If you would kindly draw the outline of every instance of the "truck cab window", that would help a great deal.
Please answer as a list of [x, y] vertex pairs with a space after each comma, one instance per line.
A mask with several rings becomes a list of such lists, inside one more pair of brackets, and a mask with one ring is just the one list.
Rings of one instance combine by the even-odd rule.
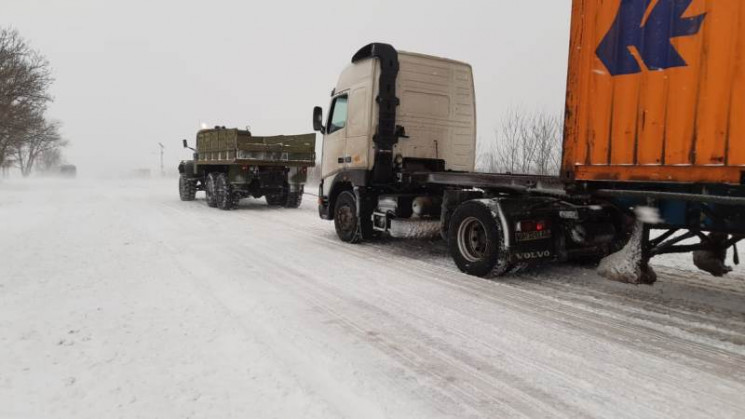
[[346, 126], [348, 111], [348, 97], [345, 95], [335, 98], [334, 102], [333, 102], [329, 121], [327, 134], [330, 134], [342, 129]]

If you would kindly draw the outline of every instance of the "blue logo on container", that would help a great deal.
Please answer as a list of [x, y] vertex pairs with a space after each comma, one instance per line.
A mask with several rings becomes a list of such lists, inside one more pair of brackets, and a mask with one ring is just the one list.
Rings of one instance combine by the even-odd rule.
[[642, 71], [640, 65], [630, 51], [630, 47], [635, 47], [648, 70], [663, 70], [671, 68], [688, 66], [686, 62], [671, 43], [672, 38], [696, 35], [700, 30], [706, 14], [683, 18], [683, 15], [689, 7], [693, 0], [658, 0], [644, 23], [644, 19], [653, 0], [621, 0], [620, 8], [611, 28], [595, 52], [613, 76], [634, 74]]

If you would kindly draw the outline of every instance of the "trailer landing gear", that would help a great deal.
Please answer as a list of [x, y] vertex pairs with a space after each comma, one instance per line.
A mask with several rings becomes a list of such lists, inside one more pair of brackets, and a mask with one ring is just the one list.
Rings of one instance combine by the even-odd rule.
[[610, 255], [603, 259], [598, 267], [598, 273], [602, 276], [609, 280], [619, 282], [638, 285], [650, 285], [655, 283], [657, 279], [657, 275], [649, 264], [649, 257], [645, 249], [645, 242], [649, 236], [648, 227], [641, 222], [637, 222], [628, 243], [619, 251]]
[[[688, 253], [692, 251], [694, 264], [700, 269], [711, 274], [716, 277], [722, 277], [733, 270], [726, 264], [727, 249], [734, 248], [734, 263], [739, 265], [739, 257], [736, 246], [745, 236], [739, 235], [732, 236], [722, 233], [714, 233], [706, 234], [700, 231], [688, 231], [676, 236], [680, 229], [669, 229], [655, 238], [651, 238], [651, 229], [649, 225], [637, 222], [628, 244], [620, 251], [609, 256], [602, 261], [598, 270], [600, 275], [615, 281], [634, 284], [653, 284], [657, 279], [653, 269], [649, 265], [650, 259], [659, 255], [677, 253]], [[697, 238], [701, 241], [696, 244], [681, 244], [687, 240]]]
[[[696, 267], [716, 277], [721, 277], [731, 272], [734, 268], [726, 265], [728, 235], [721, 233], [712, 233], [708, 235], [708, 249], [702, 249], [693, 252], [693, 261]], [[735, 262], [739, 265], [739, 257], [736, 245], [733, 245]], [[705, 244], [703, 240], [701, 244]]]

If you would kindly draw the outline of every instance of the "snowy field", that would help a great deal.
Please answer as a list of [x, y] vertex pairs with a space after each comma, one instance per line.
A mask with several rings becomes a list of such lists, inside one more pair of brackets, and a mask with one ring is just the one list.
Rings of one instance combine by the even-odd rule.
[[545, 266], [495, 282], [459, 274], [440, 243], [388, 240], [358, 246], [344, 245], [336, 239], [332, 224], [318, 219], [314, 199], [310, 195], [300, 210], [268, 209], [262, 200], [244, 200], [237, 211], [224, 212], [206, 207], [205, 201], [179, 202], [176, 181], [93, 181], [79, 180], [0, 181], [0, 418], [243, 418], [628, 417], [745, 417], [745, 270], [740, 267], [726, 280], [717, 280], [694, 271], [687, 255], [654, 260], [661, 281], [653, 287], [636, 287], [603, 281], [590, 268], [578, 266]]

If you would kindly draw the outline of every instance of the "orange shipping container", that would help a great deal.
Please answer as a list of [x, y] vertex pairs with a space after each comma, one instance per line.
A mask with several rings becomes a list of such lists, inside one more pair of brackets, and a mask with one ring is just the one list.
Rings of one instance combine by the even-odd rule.
[[563, 168], [563, 175], [576, 180], [634, 181], [742, 184], [745, 171], [745, 0], [574, 0], [573, 4]]

